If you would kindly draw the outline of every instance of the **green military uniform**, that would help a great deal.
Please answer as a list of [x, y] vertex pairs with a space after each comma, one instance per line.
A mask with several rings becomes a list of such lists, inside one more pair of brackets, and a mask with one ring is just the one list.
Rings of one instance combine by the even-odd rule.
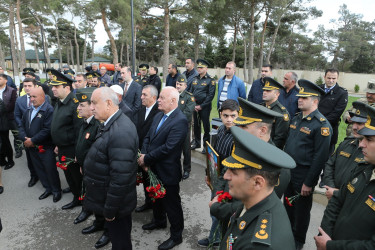
[[[375, 94], [375, 81], [374, 79], [370, 79], [367, 85], [367, 89], [364, 91], [367, 93]], [[349, 112], [354, 112], [352, 111], [356, 109], [353, 106], [346, 111], [344, 113], [342, 116], [343, 121], [347, 123], [348, 123], [347, 120], [350, 115]], [[370, 106], [375, 107], [375, 103], [370, 103], [368, 102], [366, 97], [356, 100], [359, 102], [366, 104]], [[349, 123], [346, 130], [346, 134], [347, 136], [351, 136], [352, 130], [352, 124]]]
[[[76, 145], [76, 155], [77, 163], [82, 166], [87, 153], [95, 140], [98, 129], [101, 123], [92, 116], [86, 120], [83, 121], [79, 131], [78, 137]], [[76, 95], [79, 102], [85, 102], [90, 100], [92, 92], [96, 89], [94, 88], [85, 88], [83, 89], [77, 90]]]
[[[212, 106], [212, 101], [215, 95], [216, 87], [216, 83], [214, 79], [207, 73], [202, 77], [199, 75], [194, 78], [189, 90], [194, 96], [197, 105], [201, 105], [199, 106], [203, 109], [198, 112], [194, 111], [194, 137], [195, 144], [193, 149], [201, 145], [201, 122], [202, 120], [204, 130], [203, 141], [203, 145], [206, 141], [210, 141], [209, 131], [210, 133], [210, 123], [209, 119]], [[197, 59], [197, 67], [199, 68], [208, 67], [208, 63], [202, 59]]]
[[[63, 101], [59, 100], [57, 102], [54, 109], [51, 127], [51, 133], [53, 142], [58, 148], [58, 154], [60, 161], [62, 156], [66, 156], [68, 158], [74, 159], [75, 155], [75, 145], [82, 120], [78, 115], [77, 109], [78, 101], [74, 93], [71, 91]], [[80, 173], [79, 168], [76, 164], [69, 164], [67, 169], [64, 173], [70, 188], [74, 196], [74, 199], [78, 199], [81, 190], [80, 186], [82, 182], [82, 178]], [[71, 79], [55, 70], [50, 70], [53, 77], [50, 85], [67, 85], [71, 87], [72, 82]]]
[[[288, 137], [288, 133], [290, 118], [289, 114], [286, 108], [277, 100], [270, 104], [271, 105], [266, 105], [266, 103], [262, 103], [263, 106], [265, 106], [270, 109], [283, 115], [283, 117], [276, 117], [273, 126], [272, 125], [271, 137], [274, 143], [278, 148], [283, 149], [287, 138]], [[275, 80], [269, 77], [265, 77], [264, 80], [265, 84], [263, 88], [263, 90], [276, 90], [280, 91], [285, 88], [279, 83]]]
[[[287, 153], [296, 161], [297, 167], [291, 171], [291, 180], [285, 192], [285, 197], [291, 197], [301, 192], [303, 184], [313, 190], [317, 183], [323, 167], [329, 156], [329, 150], [332, 131], [331, 125], [321, 113], [317, 109], [304, 117], [302, 112], [296, 114], [290, 124], [289, 133], [284, 150]], [[295, 201], [293, 207], [285, 203], [284, 204], [291, 222], [296, 243], [298, 248], [301, 248], [305, 242], [306, 236], [310, 221], [310, 213], [312, 205], [313, 191], [307, 196], [301, 196]], [[313, 83], [302, 79], [298, 81], [300, 90], [297, 96], [304, 98], [308, 98], [313, 96], [318, 97], [325, 94], [324, 90]]]
[[[283, 249], [281, 250], [295, 249], [294, 241], [292, 231], [284, 209], [280, 200], [273, 191], [259, 202], [247, 208], [245, 203], [237, 205], [236, 211], [232, 216], [226, 232], [220, 244], [220, 249]], [[281, 168], [285, 168], [289, 169], [295, 167], [295, 163], [290, 156], [279, 149], [241, 129], [237, 127], [232, 127], [231, 131], [234, 137], [234, 147], [231, 156], [225, 159], [222, 164], [232, 170], [243, 171], [247, 168], [254, 168], [260, 171], [278, 172]], [[216, 213], [214, 211], [221, 205], [217, 202], [211, 206], [211, 213]], [[275, 157], [268, 157], [271, 155]]]
[[192, 114], [193, 114], [196, 103], [195, 104], [195, 99], [192, 93], [189, 92], [185, 90], [181, 93], [180, 92], [178, 108], [184, 113], [188, 121], [188, 123], [191, 123], [192, 119]]
[[[336, 250], [355, 249], [375, 249], [375, 239], [374, 235], [375, 229], [375, 166], [373, 163], [367, 163], [363, 161], [359, 163], [355, 168], [350, 178], [350, 181], [342, 185], [337, 195], [332, 197], [325, 210], [321, 225], [322, 229], [333, 239], [326, 243], [327, 250], [338, 249]], [[375, 108], [366, 105], [366, 109], [368, 117], [365, 127], [358, 131], [358, 134], [365, 136], [367, 140], [370, 136], [372, 140], [375, 135]]]
[[[140, 75], [136, 77], [133, 80], [139, 84], [143, 87], [147, 84], [149, 80], [149, 76], [147, 75], [143, 77], [144, 76]], [[142, 71], [147, 71], [149, 69], [149, 65], [147, 64], [143, 64], [139, 65], [139, 70]]]

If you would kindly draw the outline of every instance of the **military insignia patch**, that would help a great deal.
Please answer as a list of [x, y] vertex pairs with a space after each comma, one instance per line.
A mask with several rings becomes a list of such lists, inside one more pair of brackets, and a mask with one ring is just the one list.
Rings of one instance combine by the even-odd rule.
[[325, 136], [329, 136], [330, 134], [329, 128], [327, 127], [322, 127], [321, 130], [321, 135]]
[[287, 109], [285, 107], [281, 107], [282, 111], [283, 110]]
[[194, 96], [193, 98], [192, 96], [191, 99], [194, 103], [195, 99]]
[[321, 118], [320, 117], [320, 121], [325, 121], [327, 119]]
[[311, 132], [311, 130], [307, 127], [302, 127], [300, 130], [300, 131], [309, 135]]
[[269, 81], [266, 81], [265, 83], [265, 87], [269, 87], [270, 85]]
[[181, 78], [180, 81], [183, 82], [186, 80], [183, 78]]
[[216, 83], [215, 81], [214, 81], [211, 82], [214, 87]]
[[38, 113], [37, 116], [37, 118], [42, 118], [42, 114], [40, 113]]
[[139, 79], [137, 79], [134, 81], [139, 82]]
[[184, 104], [184, 100], [181, 100], [181, 104]]
[[358, 180], [357, 176], [356, 178], [355, 178], [351, 181], [351, 185], [352, 183], [354, 185]]
[[78, 100], [75, 98], [73, 98], [74, 103], [78, 103]]
[[147, 82], [147, 80], [143, 80], [143, 82]]
[[89, 140], [90, 134], [88, 131], [85, 136], [86, 141], [88, 138]]
[[258, 219], [257, 224], [255, 228], [256, 231], [251, 241], [253, 243], [259, 243], [265, 245], [271, 245], [271, 229], [272, 221], [271, 223], [272, 216], [270, 213], [266, 212], [266, 213], [260, 215]]
[[197, 85], [197, 82], [195, 81], [191, 84], [196, 85]]
[[351, 154], [343, 151], [340, 151], [340, 155], [348, 158], [352, 155]]
[[289, 121], [289, 117], [288, 114], [284, 114], [283, 117], [284, 115], [284, 121]]
[[52, 78], [53, 81], [56, 81], [57, 80], [57, 76], [55, 75], [53, 75]]
[[309, 121], [313, 118], [310, 117], [305, 118]]
[[246, 224], [246, 222], [245, 221], [241, 221], [239, 225], [239, 229], [242, 230], [245, 228]]
[[375, 202], [374, 202], [372, 197], [370, 194], [369, 197], [366, 201], [365, 203], [373, 210], [375, 211]]
[[348, 183], [347, 187], [350, 192], [353, 193], [355, 190], [354, 186], [350, 183]]
[[355, 158], [355, 160], [354, 161], [358, 163], [364, 161], [364, 159], [362, 158], [357, 158], [359, 157]]
[[204, 82], [204, 83], [201, 84], [201, 86], [206, 86], [208, 84]]
[[82, 99], [87, 99], [87, 96], [86, 95], [82, 95]]
[[296, 126], [292, 124], [290, 124], [290, 128], [295, 129], [296, 129]]
[[360, 110], [358, 108], [356, 111], [357, 116], [358, 115], [360, 115]]

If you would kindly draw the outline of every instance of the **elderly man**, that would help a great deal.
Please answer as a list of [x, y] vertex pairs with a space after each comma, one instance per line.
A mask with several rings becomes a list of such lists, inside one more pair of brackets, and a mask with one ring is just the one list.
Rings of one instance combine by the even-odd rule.
[[138, 112], [140, 109], [142, 104], [141, 101], [141, 97], [142, 89], [141, 85], [134, 81], [133, 81], [131, 68], [129, 67], [125, 67], [121, 69], [121, 75], [125, 82], [124, 84], [120, 84], [124, 91], [124, 98], [123, 98], [125, 102], [133, 112], [131, 121], [132, 120], [134, 124], [137, 124], [138, 116]]
[[359, 144], [364, 156], [364, 161], [359, 162], [353, 171], [345, 185], [339, 190], [338, 194], [333, 196], [326, 208], [319, 230], [320, 235], [314, 237], [318, 250], [328, 250], [375, 249], [375, 240], [374, 236], [375, 228], [375, 215], [374, 211], [375, 203], [374, 197], [375, 191], [375, 176], [374, 172], [375, 166], [375, 109], [367, 105], [366, 110], [368, 119], [364, 127], [357, 133], [364, 137]]
[[186, 137], [188, 123], [186, 117], [178, 107], [179, 95], [178, 91], [172, 87], [165, 87], [160, 94], [158, 101], [158, 108], [163, 112], [155, 116], [153, 123], [146, 137], [143, 142], [142, 153], [137, 163], [147, 171], [149, 167], [158, 177], [166, 190], [165, 198], [157, 199], [153, 206], [153, 221], [141, 227], [145, 230], [152, 230], [160, 228], [165, 228], [167, 225], [167, 215], [171, 226], [170, 231], [171, 235], [169, 239], [163, 242], [158, 248], [160, 250], [170, 249], [182, 242], [182, 234], [184, 227], [184, 221], [180, 195], [179, 194], [180, 188], [179, 183], [182, 177], [181, 170], [181, 161], [182, 145]]
[[246, 91], [244, 82], [239, 78], [235, 75], [236, 70], [236, 66], [235, 62], [231, 61], [226, 64], [225, 71], [225, 76], [218, 80], [218, 88], [217, 109], [219, 110], [221, 105], [224, 101], [228, 99], [232, 99], [236, 101], [238, 97], [245, 98], [246, 98]]
[[53, 114], [53, 108], [45, 99], [45, 95], [43, 90], [40, 86], [36, 88], [33, 88], [29, 91], [31, 106], [30, 105], [22, 119], [20, 128], [20, 137], [23, 142], [25, 147], [28, 149], [29, 157], [42, 184], [45, 189], [44, 193], [40, 195], [39, 200], [45, 199], [53, 193], [53, 202], [58, 202], [61, 198], [61, 189], [59, 175], [57, 171], [53, 144], [51, 134], [51, 125]]
[[[237, 127], [230, 128], [234, 138], [234, 146], [231, 156], [223, 160], [221, 164], [228, 168], [224, 175], [224, 179], [228, 181], [229, 189], [229, 194], [233, 197], [241, 201], [237, 206], [236, 212], [232, 215], [226, 233], [222, 239], [219, 249], [272, 249], [293, 250], [295, 249], [291, 227], [288, 221], [286, 213], [280, 200], [273, 191], [278, 182], [278, 179], [281, 169], [290, 169], [295, 167], [295, 163], [291, 157], [279, 149], [244, 131]], [[217, 195], [209, 204], [212, 212], [220, 205]]]
[[135, 126], [128, 117], [121, 112], [118, 107], [119, 101], [115, 92], [107, 87], [103, 87], [94, 91], [91, 98], [91, 106], [95, 119], [103, 123], [86, 157], [83, 168], [85, 172], [84, 182], [86, 186], [86, 195], [84, 201], [85, 208], [89, 211], [105, 217], [109, 237], [112, 243], [112, 249], [132, 249], [131, 238], [131, 229], [132, 225], [131, 214], [136, 206], [136, 185], [138, 138]]
[[[161, 112], [158, 108], [158, 105], [156, 101], [159, 93], [155, 86], [151, 85], [146, 85], [142, 90], [142, 94], [141, 98], [142, 102], [142, 106], [138, 114], [138, 118], [137, 131], [139, 139], [139, 149], [142, 150], [143, 141], [147, 134], [153, 122], [155, 115]], [[143, 184], [145, 199], [145, 204], [140, 206], [135, 209], [135, 212], [142, 212], [148, 209], [152, 209], [152, 203], [151, 199], [148, 195], [146, 189], [150, 184], [149, 180], [147, 177], [147, 172], [144, 171], [142, 167], [138, 170], [142, 173], [143, 179]]]
[[100, 69], [100, 75], [99, 80], [100, 78], [100, 83], [105, 86], [111, 86], [111, 77], [107, 74], [107, 70], [106, 67], [102, 66]]
[[298, 94], [299, 90], [297, 86], [296, 85], [298, 79], [298, 75], [294, 72], [289, 72], [284, 75], [283, 82], [284, 90], [280, 91], [280, 95], [278, 99], [278, 100], [287, 110], [291, 117], [295, 117], [293, 116], [299, 111], [298, 106], [298, 96], [295, 96]]
[[97, 63], [92, 63], [91, 68], [93, 73], [94, 72], [100, 74], [99, 68], [99, 64]]
[[126, 103], [124, 102], [123, 97], [123, 89], [118, 85], [114, 85], [110, 87], [117, 95], [119, 100], [119, 108], [127, 117], [131, 119], [132, 117], [132, 111]]

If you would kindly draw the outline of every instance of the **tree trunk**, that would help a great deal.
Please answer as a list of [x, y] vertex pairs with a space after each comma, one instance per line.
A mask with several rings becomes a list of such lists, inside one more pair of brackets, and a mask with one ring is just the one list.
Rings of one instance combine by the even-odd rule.
[[[12, 19], [14, 20], [12, 25], [13, 25], [13, 32], [15, 44], [16, 50], [16, 52], [14, 56], [18, 58], [17, 59], [20, 70], [23, 70], [23, 68], [21, 68], [20, 63], [20, 53], [18, 41], [18, 38], [16, 30], [16, 26], [14, 21], [15, 21], [14, 18]], [[14, 8], [13, 9], [14, 11]]]
[[84, 45], [83, 49], [82, 64], [82, 72], [86, 71], [85, 70], [85, 63], [87, 56], [87, 44], [88, 30], [86, 30], [85, 33]]
[[92, 39], [92, 50], [91, 59], [91, 63], [94, 63], [94, 51], [95, 41], [95, 37], [93, 34]]
[[55, 20], [55, 29], [57, 41], [57, 48], [59, 56], [59, 67], [62, 68], [62, 57], [61, 46], [60, 41], [59, 32], [57, 24], [57, 20]]
[[12, 62], [14, 70], [13, 74], [14, 78], [15, 76], [19, 76], [19, 68], [17, 55], [16, 48], [14, 33], [14, 7], [12, 3], [9, 6], [9, 31], [11, 47], [12, 60], [13, 60]]
[[77, 72], [80, 72], [81, 71], [80, 68], [79, 51], [79, 46], [77, 38], [77, 30], [75, 24], [74, 27], [74, 37], [76, 49], [76, 55], [77, 69], [76, 67]]
[[130, 63], [129, 60], [130, 62], [129, 57], [129, 46], [126, 42], [126, 56], [127, 64], [125, 65], [129, 66]]
[[5, 70], [6, 70], [5, 63], [4, 54], [4, 50], [3, 52], [1, 41], [0, 44], [0, 66]]
[[124, 42], [121, 42], [120, 57], [120, 62], [121, 66], [123, 62], [123, 54], [124, 46]]
[[248, 73], [246, 69], [247, 69], [247, 42], [244, 38], [244, 64], [243, 68], [244, 78], [244, 82], [245, 82], [249, 83], [248, 78], [248, 74], [246, 73]]
[[20, 45], [21, 50], [20, 55], [20, 66], [21, 68], [25, 68], [26, 66], [26, 61], [25, 46], [23, 30], [21, 17], [20, 16], [20, 0], [17, 0], [16, 5], [16, 16], [18, 24], [19, 33]]
[[199, 36], [200, 38], [199, 31], [199, 24], [197, 24], [196, 27], [195, 32], [196, 30], [195, 35], [194, 51], [194, 60], [196, 61], [199, 57]]
[[116, 46], [115, 41], [112, 35], [107, 22], [106, 15], [106, 11], [105, 9], [101, 9], [102, 19], [103, 24], [109, 38], [112, 52], [113, 56], [113, 62], [114, 64], [118, 63], [118, 55]]
[[276, 39], [279, 28], [281, 24], [281, 16], [278, 21], [277, 27], [276, 28], [272, 37], [272, 42], [266, 58], [266, 64], [270, 64], [270, 57], [272, 53], [273, 48], [275, 44]]
[[238, 24], [237, 20], [236, 19], [234, 26], [234, 33], [233, 46], [232, 57], [232, 61], [235, 62], [236, 54], [237, 37]]
[[36, 42], [36, 40], [34, 40], [34, 44], [33, 42], [34, 46], [34, 47], [37, 63], [38, 67], [38, 71], [40, 68], [39, 53]]
[[74, 59], [74, 52], [72, 44], [72, 42], [73, 41], [69, 40], [70, 45], [71, 63], [73, 64], [71, 64], [74, 69], [75, 62]]
[[[134, 42], [135, 40], [134, 45], [134, 49], [133, 47], [134, 51], [134, 55], [137, 55], [136, 54], [137, 50], [136, 40], [137, 34], [136, 32], [138, 27], [139, 26], [135, 25], [134, 30]], [[133, 63], [135, 64], [135, 68], [137, 68], [137, 65], [136, 61]], [[135, 56], [135, 61], [136, 60], [136, 56]], [[133, 72], [134, 74], [136, 73], [134, 72]]]
[[70, 59], [69, 52], [69, 48], [70, 47], [66, 46], [66, 51], [67, 61], [67, 65], [70, 65]]
[[[254, 48], [253, 49], [254, 41], [254, 35], [255, 17], [255, 0], [252, 0], [251, 7], [250, 15], [251, 19], [249, 37], [249, 55], [248, 59], [249, 61], [248, 66], [249, 64], [248, 71], [248, 76], [249, 78], [248, 81], [250, 85], [253, 81], [253, 66]], [[251, 89], [249, 88], [248, 88], [249, 90]]]
[[170, 40], [169, 33], [170, 29], [169, 24], [169, 14], [170, 16], [169, 7], [167, 3], [164, 7], [164, 35], [163, 54], [163, 82], [165, 82], [168, 73], [167, 68], [168, 70], [169, 60], [169, 44]]
[[258, 71], [257, 78], [260, 78], [261, 74], [261, 68], [263, 64], [263, 53], [264, 41], [265, 33], [267, 28], [267, 24], [270, 11], [270, 8], [267, 8], [266, 13], [266, 17], [264, 22], [263, 29], [261, 35], [261, 39], [258, 63]]

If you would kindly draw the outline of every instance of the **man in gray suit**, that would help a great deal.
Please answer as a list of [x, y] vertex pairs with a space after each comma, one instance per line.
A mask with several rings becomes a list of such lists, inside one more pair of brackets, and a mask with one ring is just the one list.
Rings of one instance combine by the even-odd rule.
[[132, 120], [134, 124], [137, 124], [138, 118], [138, 112], [140, 109], [142, 104], [141, 99], [142, 90], [142, 86], [136, 82], [133, 81], [132, 76], [132, 72], [130, 67], [125, 66], [121, 70], [121, 75], [125, 82], [119, 85], [124, 89], [124, 96], [123, 100], [129, 107], [132, 111], [133, 112], [131, 120]]

